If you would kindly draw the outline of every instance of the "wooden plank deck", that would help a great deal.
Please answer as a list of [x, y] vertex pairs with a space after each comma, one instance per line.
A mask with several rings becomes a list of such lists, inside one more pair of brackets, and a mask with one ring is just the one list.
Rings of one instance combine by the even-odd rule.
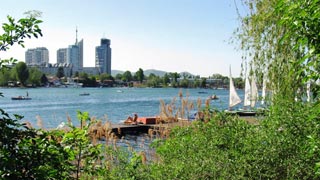
[[147, 124], [149, 125], [141, 124], [135, 125], [117, 124], [112, 124], [112, 132], [116, 134], [117, 136], [121, 136], [129, 134], [130, 135], [137, 135], [145, 133], [148, 133], [149, 129], [154, 127], [156, 125], [154, 124]]
[[112, 124], [112, 131], [115, 135], [120, 136], [127, 135], [137, 135], [145, 133], [146, 135], [149, 131], [149, 129], [157, 130], [170, 129], [177, 126], [183, 126], [190, 125], [190, 121], [179, 121], [181, 122], [176, 122], [161, 124], [141, 124], [135, 125], [117, 124]]

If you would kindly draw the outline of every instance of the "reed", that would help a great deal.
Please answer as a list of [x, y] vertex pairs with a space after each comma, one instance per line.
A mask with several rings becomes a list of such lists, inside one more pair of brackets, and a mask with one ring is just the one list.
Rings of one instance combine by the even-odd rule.
[[44, 129], [43, 122], [42, 118], [38, 115], [36, 117], [37, 121], [37, 125], [40, 129]]

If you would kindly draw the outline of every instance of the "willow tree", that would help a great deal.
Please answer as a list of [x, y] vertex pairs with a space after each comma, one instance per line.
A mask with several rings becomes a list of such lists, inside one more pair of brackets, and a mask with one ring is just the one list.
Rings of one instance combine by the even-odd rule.
[[[261, 134], [257, 134], [255, 138], [260, 139], [259, 142], [269, 142], [265, 152], [254, 156], [257, 157], [264, 157], [256, 160], [259, 165], [253, 167], [263, 167], [258, 173], [263, 172], [270, 175], [265, 179], [315, 179], [320, 177], [320, 148], [319, 130], [320, 104], [318, 99], [315, 103], [306, 103], [302, 100], [306, 95], [306, 84], [310, 82], [316, 83], [319, 79], [320, 33], [320, 0], [242, 0], [243, 4], [247, 7], [248, 13], [239, 18], [241, 23], [236, 36], [240, 43], [240, 47], [244, 52], [244, 63], [248, 63], [253, 68], [254, 72], [261, 79], [266, 73], [269, 81], [268, 86], [271, 91], [273, 96], [270, 116], [265, 117], [266, 121], [261, 122]], [[263, 162], [273, 162], [269, 164]]]
[[319, 38], [320, 26], [320, 5], [319, 0], [243, 0], [242, 2], [248, 10], [248, 13], [244, 15], [239, 14], [241, 24], [236, 33], [236, 36], [240, 43], [240, 48], [245, 52], [243, 57], [244, 63], [249, 63], [253, 68], [254, 72], [260, 79], [267, 74], [269, 82], [268, 86], [271, 91], [280, 97], [285, 97], [293, 101], [296, 97], [300, 98], [304, 95], [302, 91], [308, 81], [315, 81], [319, 78], [317, 70], [319, 66], [319, 46], [320, 42]]

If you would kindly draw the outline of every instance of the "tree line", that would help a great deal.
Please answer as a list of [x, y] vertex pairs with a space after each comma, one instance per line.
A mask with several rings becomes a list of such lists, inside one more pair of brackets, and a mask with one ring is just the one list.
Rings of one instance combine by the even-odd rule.
[[[126, 71], [123, 73], [119, 73], [114, 76], [104, 73], [97, 75], [91, 75], [85, 72], [75, 72], [71, 77], [79, 83], [82, 83], [84, 87], [91, 87], [106, 86], [110, 87], [114, 86], [143, 87], [151, 87], [155, 88], [162, 87], [187, 88], [227, 88], [229, 83], [229, 77], [218, 74], [214, 74], [208, 78], [198, 76], [193, 76], [184, 74], [180, 74], [176, 72], [165, 73], [162, 77], [151, 73], [147, 76], [144, 73], [143, 69], [139, 68], [137, 72]], [[55, 75], [45, 74], [36, 67], [29, 67], [23, 62], [19, 62], [10, 68], [4, 69], [0, 73], [0, 86], [10, 86], [14, 85], [38, 87], [50, 85], [49, 77], [57, 77], [63, 84], [67, 83], [68, 79], [65, 75], [64, 68], [59, 66]], [[243, 78], [239, 77], [234, 79], [235, 87], [242, 89], [244, 86]], [[215, 80], [215, 82], [206, 82], [209, 78]]]

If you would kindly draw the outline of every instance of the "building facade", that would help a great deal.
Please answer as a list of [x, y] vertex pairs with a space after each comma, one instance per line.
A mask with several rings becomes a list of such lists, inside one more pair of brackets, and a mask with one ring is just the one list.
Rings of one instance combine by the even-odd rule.
[[72, 71], [77, 72], [75, 71], [79, 71], [79, 47], [76, 45], [70, 45], [67, 50], [67, 64], [71, 64], [72, 66]]
[[67, 63], [67, 48], [61, 48], [57, 50], [57, 63], [60, 64]]
[[111, 74], [111, 50], [110, 46], [111, 42], [109, 39], [102, 38], [101, 41], [100, 46], [97, 46], [95, 50], [95, 66], [99, 71], [100, 74], [104, 73]]
[[76, 40], [76, 45], [78, 46], [79, 50], [79, 57], [78, 66], [80, 71], [82, 71], [83, 67], [83, 39], [80, 40], [82, 41], [77, 42]]
[[27, 65], [44, 65], [49, 63], [49, 52], [47, 48], [43, 47], [39, 47], [32, 49], [28, 49], [25, 53], [25, 61]]

